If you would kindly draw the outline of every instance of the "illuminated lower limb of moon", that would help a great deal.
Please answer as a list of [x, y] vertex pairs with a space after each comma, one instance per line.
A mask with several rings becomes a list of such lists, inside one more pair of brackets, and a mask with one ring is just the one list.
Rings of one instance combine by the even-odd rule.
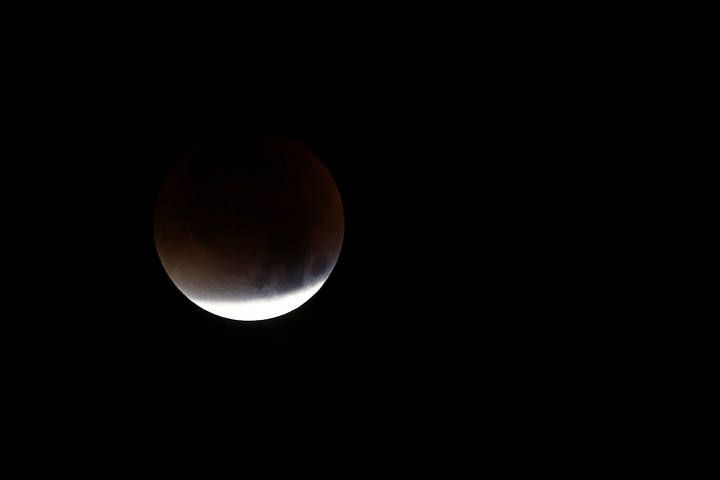
[[297, 291], [266, 298], [233, 301], [221, 300], [216, 301], [195, 299], [189, 296], [190, 300], [203, 309], [218, 316], [235, 320], [262, 320], [280, 316], [296, 309], [306, 302], [319, 291], [325, 280]]

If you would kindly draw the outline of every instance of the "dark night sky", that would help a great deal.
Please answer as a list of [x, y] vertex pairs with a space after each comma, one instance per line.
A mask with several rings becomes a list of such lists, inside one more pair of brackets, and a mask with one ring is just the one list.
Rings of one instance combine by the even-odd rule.
[[[3, 127], [7, 140], [3, 192], [9, 241], [6, 275], [14, 286], [5, 300], [2, 364], [9, 407], [3, 425], [4, 455], [23, 468], [147, 471], [223, 470], [242, 475], [252, 469], [345, 472], [481, 472], [493, 478], [553, 478], [560, 472], [595, 470], [630, 461], [638, 473], [659, 457], [673, 428], [687, 429], [685, 448], [697, 456], [718, 445], [688, 434], [696, 422], [717, 426], [717, 415], [670, 420], [664, 412], [692, 391], [698, 407], [711, 406], [713, 396], [697, 369], [688, 376], [685, 364], [712, 370], [718, 361], [706, 329], [681, 336], [676, 325], [693, 321], [687, 302], [667, 285], [681, 261], [672, 252], [679, 243], [675, 219], [689, 226], [694, 220], [671, 193], [681, 191], [674, 158], [701, 157], [694, 120], [698, 89], [679, 87], [698, 84], [704, 66], [692, 47], [632, 10], [460, 14], [335, 11], [330, 21], [316, 12], [206, 14], [137, 10], [46, 13], [20, 17], [4, 35], [7, 51]], [[152, 207], [160, 182], [179, 156], [191, 147], [258, 133], [284, 134], [309, 146], [334, 174], [347, 212], [345, 242], [338, 265], [324, 288], [302, 308], [280, 319], [255, 323], [229, 322], [199, 310], [174, 288], [157, 260], [152, 237]], [[695, 194], [709, 190], [710, 179], [701, 179]]]

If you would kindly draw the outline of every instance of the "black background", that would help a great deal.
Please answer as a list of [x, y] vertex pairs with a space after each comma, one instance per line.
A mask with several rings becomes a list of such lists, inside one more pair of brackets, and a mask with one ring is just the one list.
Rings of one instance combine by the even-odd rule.
[[[693, 431], [717, 427], [717, 416], [697, 413], [714, 404], [706, 374], [718, 364], [710, 329], [700, 326], [687, 335], [682, 327], [708, 317], [668, 285], [693, 254], [676, 255], [682, 234], [702, 216], [681, 206], [685, 190], [705, 197], [713, 180], [700, 175], [687, 185], [677, 172], [687, 158], [710, 158], [695, 141], [707, 132], [697, 119], [708, 98], [699, 94], [705, 66], [692, 37], [662, 26], [650, 13], [623, 7], [567, 11], [530, 10], [461, 12], [343, 9], [291, 10], [278, 6], [273, 12], [126, 9], [52, 10], [13, 17], [6, 32], [3, 189], [8, 237], [3, 345], [6, 400], [4, 459], [25, 469], [86, 469], [94, 472], [220, 470], [239, 475], [256, 470], [327, 471], [341, 478], [353, 473], [479, 472], [504, 479], [629, 466], [639, 474], [651, 466], [679, 464], [681, 451], [696, 460], [718, 445]], [[322, 159], [337, 180], [346, 211], [346, 236], [339, 263], [324, 288], [299, 310], [268, 322], [246, 323], [216, 318], [193, 305], [171, 284], [158, 261], [152, 238], [152, 208], [159, 184], [179, 156], [191, 147], [255, 133], [282, 134], [303, 142]], [[676, 414], [689, 394], [695, 407]]]

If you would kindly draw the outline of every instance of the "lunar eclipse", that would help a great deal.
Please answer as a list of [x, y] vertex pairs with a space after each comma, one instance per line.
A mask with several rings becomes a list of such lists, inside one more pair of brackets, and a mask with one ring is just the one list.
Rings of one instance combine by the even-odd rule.
[[218, 316], [235, 320], [263, 320], [283, 315], [299, 307], [318, 292], [330, 275], [338, 259], [344, 236], [344, 217], [341, 197], [331, 174], [316, 156], [300, 143], [285, 138], [265, 137], [196, 149], [180, 160], [169, 173], [158, 194], [154, 214], [154, 240], [161, 263], [175, 286], [189, 299], [201, 308]]

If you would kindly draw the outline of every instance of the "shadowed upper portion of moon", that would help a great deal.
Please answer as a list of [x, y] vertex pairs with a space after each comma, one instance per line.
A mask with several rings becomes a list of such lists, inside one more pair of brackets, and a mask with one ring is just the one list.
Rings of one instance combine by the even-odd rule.
[[329, 172], [313, 153], [299, 143], [283, 138], [262, 138], [200, 149], [182, 159], [169, 174], [159, 193], [155, 209], [155, 242], [160, 259], [170, 278], [185, 295], [203, 308], [224, 317], [242, 320], [253, 320], [277, 316], [298, 307], [317, 291], [330, 274], [339, 256], [344, 232], [343, 208], [338, 190]]

